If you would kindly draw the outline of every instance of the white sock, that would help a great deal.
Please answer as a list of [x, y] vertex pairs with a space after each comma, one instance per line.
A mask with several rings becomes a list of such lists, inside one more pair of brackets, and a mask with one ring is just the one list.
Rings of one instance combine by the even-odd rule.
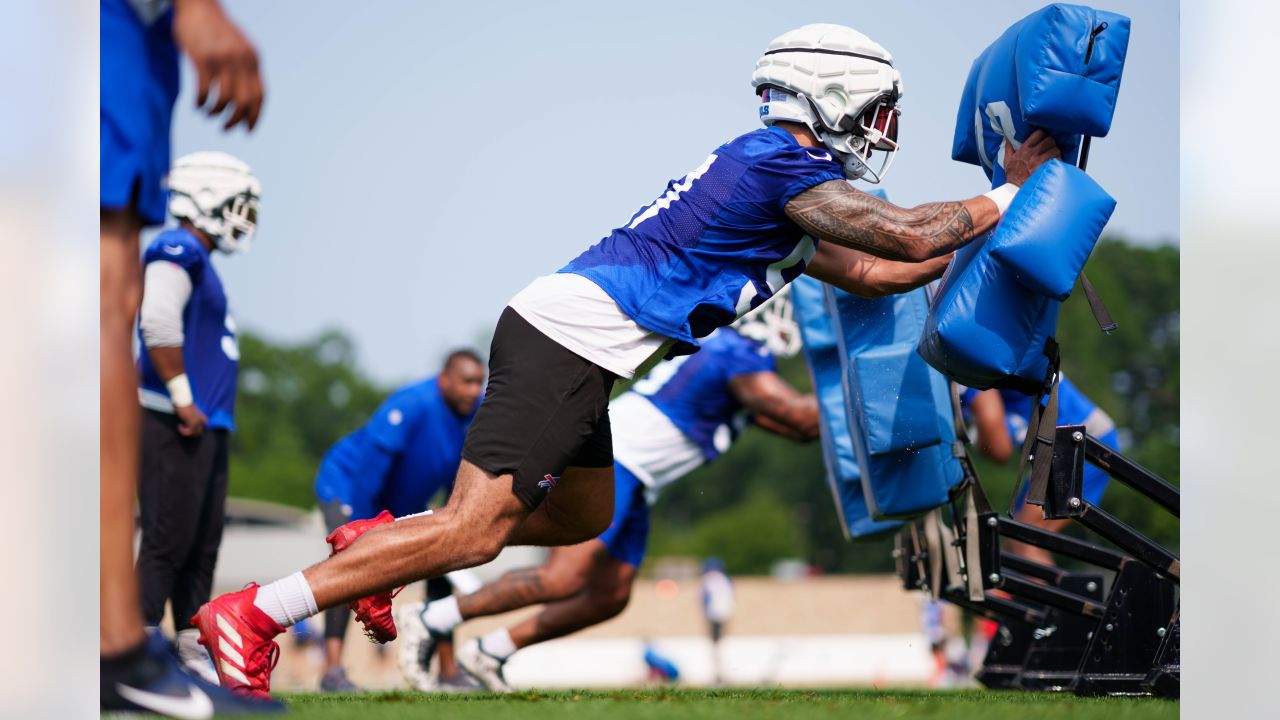
[[301, 571], [259, 588], [253, 604], [283, 627], [288, 627], [305, 618], [317, 614], [318, 610], [314, 595], [302, 572]]
[[423, 612], [422, 617], [429, 630], [438, 635], [443, 635], [453, 631], [463, 620], [460, 614], [456, 597], [452, 596], [429, 602]]
[[485, 635], [479, 640], [482, 651], [501, 660], [505, 661], [518, 650], [507, 629], [501, 628]]
[[428, 510], [418, 513], [402, 516], [395, 518], [396, 523], [397, 522], [413, 518], [424, 517], [433, 514], [433, 510], [428, 509]]

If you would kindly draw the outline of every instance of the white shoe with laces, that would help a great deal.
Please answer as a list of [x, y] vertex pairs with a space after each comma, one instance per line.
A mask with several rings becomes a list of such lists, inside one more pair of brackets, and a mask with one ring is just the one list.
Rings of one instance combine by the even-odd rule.
[[461, 645], [456, 652], [456, 660], [459, 666], [481, 684], [493, 692], [510, 693], [514, 690], [506, 681], [502, 670], [506, 661], [488, 653], [484, 650], [479, 639], [472, 639]]
[[399, 630], [398, 647], [398, 657], [400, 669], [410, 687], [423, 692], [433, 692], [439, 690], [438, 661], [436, 654], [437, 639], [431, 634], [422, 617], [425, 607], [423, 602], [401, 604], [396, 613], [396, 624]]
[[192, 628], [176, 632], [174, 647], [179, 660], [185, 669], [211, 684], [218, 684], [219, 680], [211, 659], [207, 651], [199, 642], [199, 630]]

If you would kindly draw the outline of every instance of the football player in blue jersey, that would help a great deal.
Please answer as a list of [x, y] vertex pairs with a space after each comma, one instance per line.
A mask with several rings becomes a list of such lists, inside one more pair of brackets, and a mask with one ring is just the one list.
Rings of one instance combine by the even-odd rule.
[[139, 318], [139, 401], [143, 408], [141, 465], [139, 495], [141, 538], [137, 563], [144, 619], [156, 632], [169, 603], [175, 619], [177, 653], [187, 667], [217, 683], [209, 657], [198, 643], [198, 633], [187, 621], [209, 598], [223, 527], [228, 480], [228, 434], [233, 431], [239, 352], [228, 299], [212, 259], [214, 252], [230, 253], [246, 251], [255, 233], [260, 184], [246, 164], [228, 154], [210, 151], [193, 153], [177, 160], [169, 175], [169, 212], [179, 224], [159, 234], [144, 252], [144, 291]]
[[508, 628], [500, 628], [459, 648], [457, 661], [489, 690], [509, 691], [501, 667], [518, 649], [556, 638], [611, 619], [626, 607], [647, 546], [650, 509], [661, 489], [722, 455], [747, 424], [753, 421], [769, 430], [798, 441], [812, 440], [819, 434], [816, 397], [796, 392], [776, 372], [775, 354], [790, 355], [799, 351], [799, 332], [791, 318], [787, 288], [730, 328], [717, 329], [703, 339], [701, 351], [658, 364], [651, 372], [610, 403], [609, 412], [613, 427], [615, 505], [610, 526], [600, 537], [585, 543], [553, 549], [543, 566], [512, 571], [472, 594], [401, 606], [398, 614], [404, 648], [400, 666], [411, 686], [430, 688], [434, 676], [418, 657], [429, 658], [438, 639], [450, 636], [455, 627], [466, 620], [505, 612], [549, 602], [541, 612]]
[[[976, 434], [976, 443], [981, 453], [999, 463], [1006, 463], [1015, 456], [1015, 448], [1021, 446], [1026, 437], [1032, 410], [1032, 398], [1017, 391], [1001, 389], [979, 391], [969, 388], [961, 394], [962, 407]], [[1058, 425], [1084, 425], [1088, 433], [1110, 448], [1119, 448], [1117, 428], [1112, 418], [1081, 391], [1064, 375], [1060, 375], [1059, 390]], [[1024, 502], [1028, 487], [1024, 484], [1015, 502], [1014, 515], [1018, 520], [1056, 532], [1062, 531], [1072, 521], [1064, 519], [1045, 520], [1040, 509]], [[1083, 499], [1094, 504], [1099, 503], [1110, 479], [1105, 470], [1086, 462], [1083, 479]], [[1053, 565], [1052, 555], [1043, 548], [1011, 541], [1010, 550], [1030, 559]]]
[[[775, 39], [757, 63], [754, 79], [765, 127], [728, 141], [619, 227], [559, 271], [536, 279], [510, 301], [495, 327], [486, 395], [465, 440], [455, 489], [448, 504], [436, 514], [360, 528], [360, 539], [325, 561], [259, 589], [257, 585], [211, 600], [198, 623], [208, 643], [223, 638], [215, 619], [232, 628], [250, 656], [268, 658], [273, 638], [301, 616], [364, 598], [371, 601], [400, 584], [487, 562], [508, 544], [571, 546], [599, 536], [607, 527], [614, 509], [614, 461], [608, 403], [615, 380], [633, 377], [662, 358], [691, 354], [717, 328], [727, 326], [804, 272], [862, 296], [905, 291], [941, 276], [951, 252], [993, 227], [1019, 187], [1041, 163], [1060, 154], [1052, 139], [1038, 129], [1019, 148], [1007, 147], [1002, 159], [1010, 183], [973, 199], [900, 208], [855, 189], [847, 180], [862, 177], [879, 180], [896, 149], [901, 81], [888, 52], [858, 31], [838, 25], [809, 25]], [[252, 694], [269, 687], [270, 663], [260, 661], [249, 673], [222, 681]]]
[[162, 223], [165, 213], [164, 177], [170, 166], [170, 121], [179, 83], [178, 50], [185, 52], [195, 66], [198, 85], [196, 104], [214, 116], [227, 111], [226, 128], [242, 123], [251, 129], [258, 121], [264, 95], [255, 50], [214, 0], [102, 0], [100, 7], [100, 468], [100, 609], [101, 701], [103, 710], [148, 710], [198, 717], [235, 710], [232, 697], [214, 687], [195, 682], [179, 671], [162, 638], [145, 634], [133, 557], [134, 523], [139, 462], [140, 426], [132, 342], [135, 318], [142, 293], [139, 250], [141, 228]]
[[[336, 442], [323, 459], [315, 483], [315, 490], [329, 533], [354, 520], [371, 519], [384, 512], [393, 518], [423, 512], [437, 494], [451, 490], [460, 460], [464, 438], [484, 387], [485, 367], [478, 353], [463, 349], [449, 353], [438, 375], [406, 386], [389, 396], [365, 425]], [[347, 677], [340, 660], [349, 617], [348, 608], [339, 606], [325, 611], [326, 658], [320, 688], [326, 691], [352, 692], [358, 689]], [[444, 642], [439, 650], [440, 685], [447, 689], [458, 686], [461, 678], [453, 661], [451, 644]], [[428, 598], [447, 597], [453, 591], [448, 579], [436, 578], [427, 581]]]

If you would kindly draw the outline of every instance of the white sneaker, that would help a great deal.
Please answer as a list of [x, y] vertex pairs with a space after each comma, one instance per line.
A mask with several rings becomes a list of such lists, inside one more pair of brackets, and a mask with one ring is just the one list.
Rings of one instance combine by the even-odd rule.
[[471, 639], [456, 650], [456, 660], [459, 666], [475, 679], [491, 691], [502, 693], [510, 693], [514, 690], [506, 681], [503, 672], [503, 667], [506, 661], [488, 653], [482, 647], [479, 639]]
[[186, 669], [207, 682], [217, 685], [219, 681], [211, 659], [204, 646], [199, 644], [199, 629], [189, 628], [177, 632], [175, 639], [175, 648], [180, 662]]
[[433, 692], [439, 689], [438, 672], [438, 660], [436, 653], [437, 640], [429, 631], [422, 617], [425, 607], [423, 602], [401, 604], [396, 613], [396, 624], [399, 630], [398, 645], [398, 658], [401, 671], [410, 687], [425, 692]]

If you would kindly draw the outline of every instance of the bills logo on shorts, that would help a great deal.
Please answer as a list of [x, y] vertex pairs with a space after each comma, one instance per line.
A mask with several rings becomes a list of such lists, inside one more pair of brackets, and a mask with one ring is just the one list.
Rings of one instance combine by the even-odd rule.
[[559, 478], [546, 473], [543, 479], [537, 483], [538, 487], [549, 491], [555, 488], [555, 487], [558, 482]]

